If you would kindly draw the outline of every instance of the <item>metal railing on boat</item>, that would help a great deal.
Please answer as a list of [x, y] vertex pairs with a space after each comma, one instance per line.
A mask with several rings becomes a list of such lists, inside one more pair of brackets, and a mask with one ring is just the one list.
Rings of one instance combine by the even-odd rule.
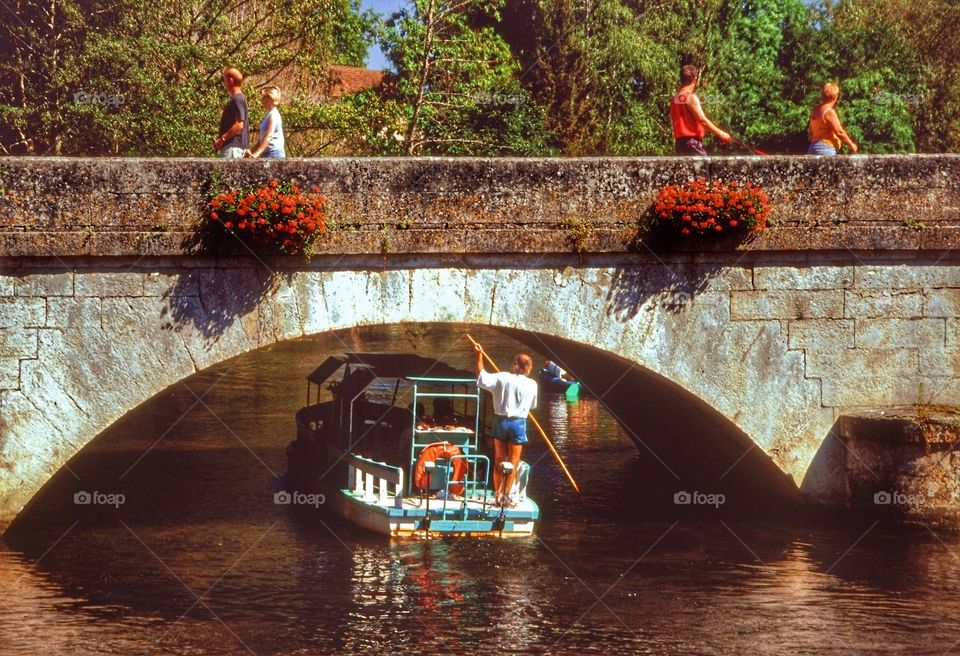
[[352, 454], [347, 457], [348, 471], [348, 487], [357, 495], [365, 500], [386, 503], [391, 499], [402, 498], [404, 482], [404, 473], [401, 468]]

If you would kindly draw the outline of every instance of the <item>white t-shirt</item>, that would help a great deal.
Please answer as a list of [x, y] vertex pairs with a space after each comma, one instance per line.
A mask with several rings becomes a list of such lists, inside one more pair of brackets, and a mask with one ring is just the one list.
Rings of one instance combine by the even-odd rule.
[[518, 417], [527, 418], [530, 409], [537, 407], [538, 384], [528, 377], [507, 372], [491, 373], [481, 370], [477, 381], [478, 387], [492, 392], [495, 414], [513, 418]]

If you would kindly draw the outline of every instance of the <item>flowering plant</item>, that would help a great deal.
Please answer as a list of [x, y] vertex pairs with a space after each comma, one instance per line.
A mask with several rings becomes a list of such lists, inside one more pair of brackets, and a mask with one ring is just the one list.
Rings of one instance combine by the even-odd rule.
[[701, 178], [687, 183], [667, 185], [659, 191], [654, 209], [656, 219], [682, 235], [701, 235], [731, 233], [742, 235], [766, 229], [770, 206], [766, 193], [760, 188], [748, 182], [709, 180]]
[[242, 239], [256, 245], [271, 245], [284, 254], [305, 253], [309, 255], [313, 241], [326, 230], [325, 210], [328, 198], [318, 193], [306, 193], [292, 183], [272, 180], [267, 185], [254, 189], [240, 189], [218, 194], [209, 202], [209, 219]]

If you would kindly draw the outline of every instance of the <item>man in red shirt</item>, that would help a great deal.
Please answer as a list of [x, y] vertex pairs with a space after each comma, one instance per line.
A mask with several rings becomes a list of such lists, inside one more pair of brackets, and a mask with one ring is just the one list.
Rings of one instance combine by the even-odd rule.
[[677, 92], [672, 98], [670, 110], [676, 154], [685, 155], [707, 156], [702, 141], [707, 129], [723, 143], [731, 141], [731, 135], [719, 128], [705, 115], [695, 89], [699, 79], [699, 70], [695, 65], [689, 64], [681, 67], [681, 82]]

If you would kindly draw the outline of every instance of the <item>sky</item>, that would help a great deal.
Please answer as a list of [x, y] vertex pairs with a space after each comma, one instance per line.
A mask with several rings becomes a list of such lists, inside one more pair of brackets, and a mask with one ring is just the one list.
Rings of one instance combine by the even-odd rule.
[[[372, 9], [385, 18], [397, 11], [404, 4], [404, 0], [362, 0], [361, 5], [362, 9]], [[383, 53], [377, 45], [372, 45], [368, 51], [367, 68], [375, 70], [383, 70], [391, 68]]]

